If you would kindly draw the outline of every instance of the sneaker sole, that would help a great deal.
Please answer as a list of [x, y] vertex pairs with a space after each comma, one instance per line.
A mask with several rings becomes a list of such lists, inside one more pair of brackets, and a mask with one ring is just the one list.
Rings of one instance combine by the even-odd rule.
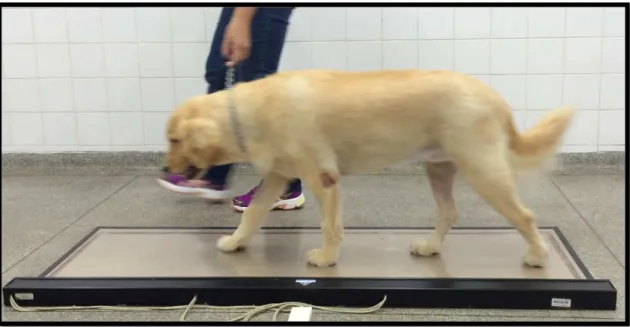
[[[305, 195], [301, 194], [297, 198], [277, 201], [271, 209], [272, 210], [294, 210], [301, 209], [304, 205], [306, 200]], [[241, 213], [245, 211], [248, 208], [239, 206], [233, 204], [234, 210]]]
[[198, 188], [191, 188], [179, 186], [168, 182], [161, 179], [157, 179], [159, 185], [168, 190], [176, 193], [190, 195], [195, 195], [207, 200], [220, 201], [228, 199], [230, 195], [228, 191], [220, 191], [208, 189]]

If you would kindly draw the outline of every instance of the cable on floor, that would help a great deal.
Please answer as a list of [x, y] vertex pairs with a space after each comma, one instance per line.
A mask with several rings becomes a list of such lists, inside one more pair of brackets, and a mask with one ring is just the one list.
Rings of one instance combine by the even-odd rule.
[[46, 307], [23, 307], [16, 303], [12, 295], [9, 299], [12, 308], [19, 312], [67, 311], [88, 311], [93, 310], [100, 311], [155, 311], [184, 310], [179, 320], [184, 322], [188, 313], [193, 309], [223, 310], [228, 309], [233, 309], [250, 310], [250, 311], [235, 318], [228, 320], [229, 322], [248, 321], [258, 315], [271, 310], [275, 309], [273, 316], [272, 321], [276, 321], [280, 312], [288, 312], [292, 307], [307, 306], [319, 311], [352, 314], [366, 314], [375, 312], [382, 308], [388, 297], [384, 296], [383, 300], [372, 307], [364, 308], [354, 308], [332, 307], [317, 306], [300, 302], [290, 302], [274, 303], [258, 306], [251, 305], [233, 306], [216, 306], [200, 304], [196, 304], [197, 298], [196, 294], [188, 305], [144, 307], [118, 306], [68, 306]]

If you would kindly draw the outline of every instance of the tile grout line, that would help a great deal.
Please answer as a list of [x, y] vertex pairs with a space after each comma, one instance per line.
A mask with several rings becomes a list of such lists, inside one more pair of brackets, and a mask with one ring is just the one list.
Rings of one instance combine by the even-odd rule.
[[[137, 41], [140, 39], [139, 34], [138, 21], [138, 17], [137, 8], [133, 8], [134, 32], [134, 37], [136, 41], [137, 45], [137, 56], [136, 56], [138, 72], [138, 97], [140, 101], [139, 110], [137, 111], [131, 111], [131, 112], [140, 114], [140, 123], [142, 131], [142, 147], [146, 147], [146, 131], [145, 114], [144, 116], [145, 109], [145, 105], [143, 100], [142, 102], [142, 78], [140, 73], [141, 51], [140, 43]], [[205, 22], [205, 15], [204, 20]]]
[[[115, 43], [126, 44], [132, 43], [143, 44], [160, 44], [169, 43], [173, 44], [182, 43], [206, 43], [202, 41], [172, 41], [168, 42], [164, 41], [122, 41], [118, 42], [114, 41], [92, 42], [85, 41], [77, 42], [72, 41], [66, 42], [52, 41], [54, 42], [5, 42], [1, 45], [20, 45], [43, 44], [47, 45], [84, 44], [111, 44]], [[445, 38], [423, 39], [418, 37], [417, 40], [440, 40], [444, 41], [451, 40], [469, 40], [492, 39], [504, 40], [505, 39], [555, 39], [561, 37], [555, 36], [545, 36], [543, 37], [500, 37], [484, 38], [470, 37], [458, 38], [454, 37], [449, 39]], [[349, 41], [350, 42], [362, 42], [366, 40], [355, 39], [343, 40], [329, 40], [295, 40], [287, 41], [287, 43], [298, 43], [321, 42], [329, 42], [333, 43]], [[595, 36], [567, 36], [560, 38], [567, 39], [587, 39], [600, 38]], [[408, 41], [408, 38], [389, 38], [382, 40], [386, 41]], [[604, 38], [623, 38], [623, 36], [601, 36]]]
[[604, 71], [603, 73], [604, 61], [604, 56], [605, 34], [605, 11], [602, 7], [601, 10], [602, 21], [601, 22], [601, 27], [600, 52], [600, 61], [598, 69], [600, 73], [599, 75], [598, 86], [599, 89], [598, 92], [597, 111], [596, 128], [597, 133], [596, 138], [596, 148], [598, 152], [600, 149], [600, 138], [601, 130], [600, 126], [601, 116], [601, 104], [603, 79]]
[[551, 177], [548, 177], [549, 180], [560, 193], [564, 199], [568, 202], [571, 207], [578, 215], [584, 222], [587, 226], [594, 234], [604, 247], [619, 265], [624, 269], [626, 268], [625, 266], [614, 253], [600, 235], [593, 227], [590, 223], [584, 216], [581, 211], [577, 208], [564, 192], [561, 189]]
[[67, 44], [67, 48], [68, 70], [68, 77], [63, 77], [69, 79], [70, 83], [71, 91], [71, 106], [72, 110], [71, 112], [74, 118], [74, 122], [75, 124], [73, 133], [75, 138], [76, 145], [72, 146], [78, 149], [81, 145], [81, 141], [79, 139], [79, 110], [77, 110], [77, 102], [75, 96], [75, 87], [77, 80], [74, 73], [72, 57], [72, 51], [70, 43], [71, 35], [70, 37], [69, 16], [69, 10], [63, 10], [63, 17], [65, 22], [64, 31], [68, 40]]
[[527, 101], [529, 95], [528, 92], [528, 75], [530, 67], [529, 59], [530, 59], [529, 53], [530, 45], [530, 37], [529, 39], [530, 33], [529, 31], [530, 27], [530, 20], [531, 8], [526, 9], [526, 28], [525, 32], [526, 38], [526, 59], [524, 81], [524, 92], [523, 115], [521, 123], [524, 124], [521, 126], [526, 126], [527, 112], [528, 108]]
[[[86, 77], [63, 76], [53, 77], [3, 77], [2, 80], [27, 80], [38, 79], [61, 80], [71, 78], [74, 80], [85, 80], [108, 79], [133, 79], [138, 78], [161, 79], [184, 79], [199, 78], [199, 75], [185, 75], [179, 76], [157, 75], [149, 77], [137, 75], [122, 77], [110, 77], [103, 74], [102, 76]], [[547, 76], [566, 75], [570, 76], [577, 75], [623, 75], [623, 73], [591, 73], [587, 72], [583, 73], [568, 73], [563, 73], [493, 73], [490, 75], [504, 76], [524, 75], [533, 76]], [[360, 41], [364, 43], [367, 42], [414, 42], [414, 40], [409, 39], [405, 40], [397, 40], [399, 41], [385, 40], [381, 41], [377, 40], [372, 40]], [[416, 41], [451, 41], [454, 43], [457, 41], [475, 41], [475, 40], [448, 40], [426, 39], [424, 40], [415, 40]], [[478, 74], [474, 73], [471, 75], [489, 75], [491, 74]], [[333, 43], [331, 42], [312, 42], [315, 43]], [[485, 39], [475, 39], [478, 41], [482, 41]], [[200, 43], [190, 43], [193, 44], [202, 44]], [[461, 73], [465, 75], [470, 73]], [[615, 109], [606, 109], [610, 111]]]
[[[103, 86], [105, 90], [105, 96], [104, 103], [107, 110], [107, 120], [108, 143], [109, 148], [113, 146], [112, 138], [113, 140], [112, 125], [112, 111], [110, 105], [111, 100], [108, 95], [108, 88], [107, 81], [103, 81]], [[111, 75], [109, 71], [108, 65], [107, 46], [102, 42], [101, 51], [103, 58], [104, 72], [106, 76]], [[100, 37], [104, 42], [105, 38], [104, 32], [103, 8], [97, 8], [100, 23], [100, 27], [101, 33]], [[77, 126], [78, 129], [78, 123]]]
[[451, 53], [452, 57], [452, 71], [456, 71], [456, 43], [455, 32], [456, 34], [456, 9], [458, 8], [451, 8], [452, 10], [451, 14], [452, 16], [452, 23], [451, 21], [452, 33], [453, 37], [452, 40], [452, 44], [453, 44]]
[[82, 214], [59, 231], [49, 238], [44, 242], [17, 261], [2, 271], [3, 275], [21, 263], [43, 247], [48, 244], [62, 233], [78, 222], [103, 204], [129, 185], [134, 181], [140, 177], [140, 175], [133, 175], [135, 176], [125, 183], [124, 184], [102, 200], [97, 203], [92, 207], [88, 209]]

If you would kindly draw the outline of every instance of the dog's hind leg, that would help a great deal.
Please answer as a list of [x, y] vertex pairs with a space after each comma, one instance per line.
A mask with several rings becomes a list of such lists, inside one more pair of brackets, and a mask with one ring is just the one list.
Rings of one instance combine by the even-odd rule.
[[411, 244], [411, 253], [424, 256], [439, 254], [445, 236], [457, 219], [457, 212], [452, 192], [454, 179], [457, 169], [454, 163], [450, 162], [444, 162], [442, 163], [429, 163], [423, 164], [426, 170], [430, 185], [437, 208], [437, 220], [436, 227], [430, 236], [424, 240], [415, 242]]
[[217, 242], [217, 246], [221, 251], [228, 252], [233, 252], [243, 248], [248, 244], [252, 237], [260, 228], [272, 208], [273, 204], [282, 193], [286, 187], [288, 179], [275, 173], [265, 174], [262, 184], [258, 190], [257, 190], [251, 203], [242, 215], [241, 221], [239, 225], [232, 235], [221, 237]]
[[528, 243], [529, 247], [524, 259], [526, 265], [534, 267], [543, 267], [548, 259], [548, 253], [547, 246], [540, 234], [533, 213], [523, 205], [517, 194], [513, 173], [509, 165], [507, 156], [508, 146], [498, 138], [489, 138], [476, 134], [460, 144], [452, 144], [444, 146], [455, 160], [459, 170], [477, 193], [499, 213], [509, 220], [525, 239]]

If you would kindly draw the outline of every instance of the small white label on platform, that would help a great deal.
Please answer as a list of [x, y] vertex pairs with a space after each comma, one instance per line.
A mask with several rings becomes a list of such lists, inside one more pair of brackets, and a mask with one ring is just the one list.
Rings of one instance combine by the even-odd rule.
[[291, 309], [288, 321], [310, 321], [311, 316], [312, 312], [312, 307], [295, 307]]
[[551, 305], [552, 307], [569, 308], [571, 307], [571, 299], [559, 298], [552, 298]]
[[16, 293], [15, 296], [16, 299], [21, 300], [33, 300], [34, 298], [34, 297], [33, 293]]
[[303, 286], [306, 286], [314, 283], [317, 281], [314, 279], [297, 279], [296, 282], [297, 283]]

